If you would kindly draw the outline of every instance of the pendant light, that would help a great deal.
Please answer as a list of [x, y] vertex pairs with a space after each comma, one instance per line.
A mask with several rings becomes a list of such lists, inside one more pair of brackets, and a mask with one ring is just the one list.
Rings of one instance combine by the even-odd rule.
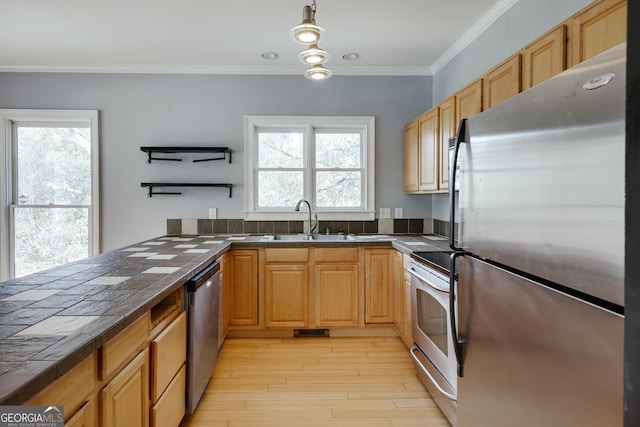
[[332, 72], [321, 64], [317, 64], [310, 69], [304, 72], [304, 76], [309, 79], [314, 80], [322, 80], [327, 79], [332, 76]]
[[324, 50], [319, 48], [317, 44], [315, 43], [309, 46], [309, 48], [301, 52], [298, 56], [299, 61], [305, 64], [311, 65], [322, 64], [329, 60], [329, 54]]
[[321, 34], [325, 30], [315, 24], [315, 17], [316, 7], [315, 0], [313, 0], [312, 6], [306, 5], [303, 9], [303, 18], [302, 23], [294, 27], [290, 31], [290, 36], [297, 42], [303, 44], [312, 44], [316, 43], [320, 40]]
[[290, 35], [296, 42], [308, 45], [307, 49], [301, 52], [298, 56], [298, 60], [304, 64], [313, 65], [311, 69], [305, 71], [304, 76], [309, 79], [314, 80], [323, 80], [331, 77], [332, 72], [322, 65], [329, 60], [329, 54], [324, 50], [318, 47], [318, 43], [324, 30], [315, 24], [316, 2], [317, 1], [313, 0], [312, 5], [306, 5], [303, 9], [303, 22], [290, 30]]

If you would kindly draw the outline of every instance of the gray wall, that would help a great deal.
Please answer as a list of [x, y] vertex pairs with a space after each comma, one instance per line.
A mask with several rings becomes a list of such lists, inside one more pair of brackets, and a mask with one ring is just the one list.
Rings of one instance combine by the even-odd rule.
[[434, 76], [434, 106], [438, 103], [480, 76], [537, 38], [592, 2], [594, 0], [519, 0], [489, 28], [485, 31]]
[[[404, 207], [404, 218], [431, 217], [431, 196], [408, 196], [403, 192], [403, 128], [406, 123], [431, 107], [432, 81], [431, 77], [351, 77], [335, 76], [325, 82], [312, 82], [301, 76], [144, 75], [92, 74], [0, 73], [0, 108], [96, 109], [100, 111], [102, 250], [109, 250], [165, 233], [167, 218], [207, 218], [209, 207], [218, 207], [218, 218], [242, 218], [244, 190], [243, 160], [243, 116], [248, 115], [370, 115], [376, 116], [376, 207]], [[234, 151], [233, 163], [219, 162], [199, 163], [167, 162], [147, 164], [145, 155], [138, 147], [148, 145], [206, 145], [230, 146]], [[171, 180], [181, 181], [229, 182], [235, 185], [231, 199], [225, 189], [183, 189], [182, 196], [155, 196], [149, 199], [139, 182]]]
[[[486, 72], [528, 44], [592, 2], [593, 0], [520, 0], [434, 76], [433, 105], [436, 105]], [[436, 219], [449, 220], [448, 197], [434, 195], [432, 202], [432, 217]]]

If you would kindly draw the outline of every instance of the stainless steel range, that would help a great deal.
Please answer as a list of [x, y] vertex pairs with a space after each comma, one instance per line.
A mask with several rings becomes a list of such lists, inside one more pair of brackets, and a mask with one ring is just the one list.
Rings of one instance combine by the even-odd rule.
[[419, 377], [442, 411], [452, 425], [456, 426], [457, 402], [457, 364], [449, 314], [452, 307], [456, 311], [455, 304], [451, 304], [450, 297], [449, 272], [450, 252], [417, 252], [412, 254], [409, 269], [411, 276], [413, 335], [415, 344], [410, 351]]

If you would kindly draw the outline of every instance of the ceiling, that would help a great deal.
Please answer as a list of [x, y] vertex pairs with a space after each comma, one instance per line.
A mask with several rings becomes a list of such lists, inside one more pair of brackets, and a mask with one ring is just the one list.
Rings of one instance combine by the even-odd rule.
[[[0, 0], [0, 71], [202, 73], [225, 74], [302, 74], [307, 67], [297, 61], [297, 54], [305, 48], [289, 38], [289, 29], [302, 21], [302, 8], [312, 0], [184, 0], [171, 2], [163, 0]], [[337, 75], [430, 75], [436, 72], [462, 48], [518, 0], [317, 0], [316, 23], [326, 31], [319, 45], [332, 56], [326, 66]], [[261, 58], [262, 52], [278, 52], [279, 58], [270, 62]], [[360, 59], [346, 62], [341, 55], [358, 51]]]

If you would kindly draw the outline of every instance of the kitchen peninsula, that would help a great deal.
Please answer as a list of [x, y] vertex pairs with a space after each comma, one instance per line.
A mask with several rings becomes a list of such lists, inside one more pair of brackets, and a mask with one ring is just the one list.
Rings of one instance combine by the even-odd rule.
[[[94, 386], [88, 392], [91, 398], [130, 358], [129, 354], [113, 366], [113, 372], [107, 372], [104, 366], [109, 360], [104, 348], [122, 339], [121, 347], [130, 347], [133, 352], [146, 350], [150, 337], [162, 333], [154, 332], [154, 322], [163, 328], [177, 317], [163, 314], [164, 307], [178, 305], [181, 312], [181, 294], [184, 283], [231, 249], [308, 248], [322, 248], [330, 254], [332, 248], [345, 248], [394, 249], [407, 255], [415, 250], [426, 251], [446, 248], [446, 242], [442, 237], [415, 235], [361, 235], [350, 240], [332, 241], [274, 241], [261, 236], [235, 235], [165, 236], [0, 284], [0, 397], [2, 405], [31, 403], [34, 397], [57, 379], [83, 368], [92, 372], [100, 371]], [[79, 408], [66, 408], [74, 412]]]

